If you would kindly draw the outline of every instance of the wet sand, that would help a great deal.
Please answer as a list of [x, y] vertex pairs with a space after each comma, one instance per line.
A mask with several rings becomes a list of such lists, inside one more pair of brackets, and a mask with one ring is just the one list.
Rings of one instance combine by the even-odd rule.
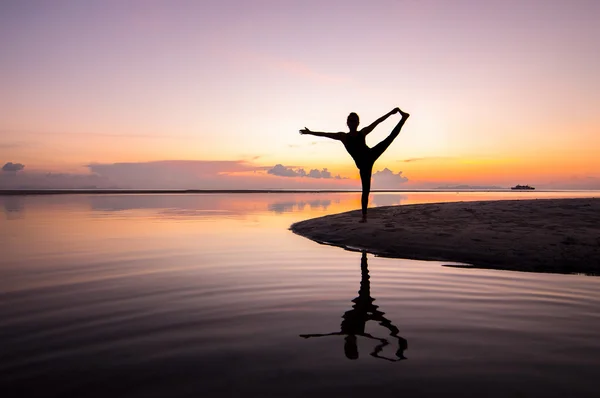
[[369, 209], [369, 222], [360, 224], [360, 210], [312, 219], [292, 224], [291, 231], [318, 242], [351, 249], [366, 250], [374, 254], [389, 257], [444, 261], [470, 264], [476, 267], [524, 271], [568, 273], [583, 273], [600, 275], [600, 198], [582, 198], [578, 199], [544, 199], [443, 203], [379, 207]]

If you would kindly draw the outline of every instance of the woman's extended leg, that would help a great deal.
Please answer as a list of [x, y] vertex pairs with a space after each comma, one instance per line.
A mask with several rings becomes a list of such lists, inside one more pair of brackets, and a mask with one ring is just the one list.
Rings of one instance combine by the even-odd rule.
[[388, 137], [372, 148], [371, 152], [373, 160], [374, 161], [380, 157], [381, 155], [389, 146], [398, 135], [400, 131], [407, 119], [410, 115], [401, 111], [402, 118], [394, 128]]
[[361, 222], [366, 222], [367, 218], [367, 212], [368, 202], [370, 191], [371, 179], [372, 169], [372, 165], [370, 166], [366, 166], [360, 169], [359, 168], [361, 178], [362, 188], [361, 204], [362, 206], [362, 218]]

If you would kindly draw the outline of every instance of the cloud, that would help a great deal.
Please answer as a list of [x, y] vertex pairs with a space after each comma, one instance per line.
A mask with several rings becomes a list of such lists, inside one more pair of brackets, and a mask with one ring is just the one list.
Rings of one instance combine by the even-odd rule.
[[[270, 174], [278, 176], [287, 177], [295, 177], [299, 176], [299, 173], [291, 168], [286, 167], [280, 164], [276, 164], [273, 168], [268, 170], [267, 173]], [[299, 169], [303, 171], [304, 173], [304, 169]]]
[[402, 175], [402, 171], [395, 173], [391, 170], [387, 168], [376, 172], [372, 175], [373, 187], [378, 188], [398, 188], [398, 186], [408, 181], [408, 178]]
[[[14, 172], [0, 172], [0, 189], [76, 189], [95, 188], [100, 189], [109, 188], [132, 189], [249, 189], [323, 189], [358, 188], [358, 181], [339, 177], [332, 177], [328, 169], [306, 171], [295, 166], [263, 166], [249, 161], [239, 160], [225, 160], [221, 161], [201, 160], [194, 161], [178, 160], [167, 160], [163, 161], [118, 163], [96, 163], [87, 165], [89, 173], [72, 174], [23, 171], [18, 173]], [[276, 173], [293, 175], [297, 178], [283, 178]], [[275, 172], [268, 173], [269, 169]]]
[[189, 135], [180, 135], [167, 133], [153, 134], [113, 133], [95, 132], [85, 131], [36, 131], [20, 130], [4, 129], [0, 129], [0, 134], [7, 135], [28, 136], [26, 135], [40, 136], [61, 136], [85, 138], [91, 136], [114, 138], [126, 138], [149, 139], [188, 139], [192, 140], [196, 137]]
[[333, 141], [313, 141], [308, 143], [302, 144], [288, 144], [288, 147], [291, 148], [298, 148], [305, 147], [314, 146], [322, 144], [335, 144], [335, 142]]
[[104, 178], [94, 174], [49, 173], [39, 172], [5, 173], [0, 174], [0, 189], [90, 189], [123, 188], [113, 183]]
[[17, 163], [8, 162], [2, 167], [2, 171], [5, 172], [15, 172], [15, 173], [24, 169], [25, 166], [23, 164]]
[[277, 67], [291, 74], [301, 76], [306, 78], [324, 82], [335, 82], [337, 83], [346, 81], [346, 78], [334, 75], [326, 74], [318, 72], [314, 69], [305, 64], [296, 61], [288, 60], [282, 60], [276, 63]]
[[422, 157], [420, 158], [411, 158], [407, 159], [399, 160], [399, 162], [405, 162], [407, 163], [412, 162], [419, 161], [427, 159], [428, 158]]
[[22, 148], [28, 146], [24, 143], [22, 142], [3, 142], [5, 143], [0, 143], [0, 149], [11, 149]]
[[307, 177], [314, 178], [332, 178], [331, 173], [326, 169], [328, 168], [324, 168], [324, 169], [320, 171], [316, 169], [312, 169], [308, 174]]
[[411, 158], [400, 160], [397, 161], [407, 163], [421, 161], [435, 160], [444, 159], [451, 159], [451, 157], [443, 156], [434, 156], [430, 157], [421, 157]]
[[91, 164], [87, 166], [91, 172], [97, 174], [128, 188], [151, 189], [228, 189], [239, 186], [239, 189], [247, 189], [252, 183], [246, 174], [266, 169], [250, 162], [239, 160], [232, 161], [228, 160], [219, 161], [199, 160], [195, 161], [175, 160], [167, 160], [165, 161], [141, 162], [103, 164]]
[[298, 168], [286, 167], [281, 164], [277, 164], [272, 168], [267, 171], [267, 173], [273, 175], [283, 177], [304, 177], [318, 179], [335, 179], [339, 180], [344, 178], [338, 175], [333, 177], [326, 167], [321, 170], [315, 169], [311, 169], [308, 173], [302, 168]]
[[477, 190], [498, 189], [504, 189], [507, 187], [503, 187], [495, 185], [475, 185], [463, 184], [459, 184], [457, 185], [443, 185], [435, 187], [435, 189], [442, 189], [453, 190], [451, 189], [460, 190]]
[[[104, 164], [88, 164], [90, 171], [109, 180], [125, 188], [146, 189], [262, 189], [325, 188], [348, 186], [355, 186], [355, 181], [345, 180], [338, 176], [333, 178], [327, 169], [319, 170], [312, 170], [308, 173], [302, 168], [278, 164], [272, 167], [258, 165], [252, 162], [240, 160], [215, 161], [201, 160], [191, 161], [172, 160], [166, 161]], [[281, 177], [297, 177], [295, 178], [279, 178]]]
[[307, 64], [296, 60], [284, 59], [279, 59], [270, 57], [272, 58], [265, 58], [265, 62], [269, 63], [273, 67], [286, 73], [304, 78], [310, 80], [322, 83], [335, 84], [345, 84], [351, 82], [350, 78], [344, 75], [336, 74], [324, 73], [315, 69]]

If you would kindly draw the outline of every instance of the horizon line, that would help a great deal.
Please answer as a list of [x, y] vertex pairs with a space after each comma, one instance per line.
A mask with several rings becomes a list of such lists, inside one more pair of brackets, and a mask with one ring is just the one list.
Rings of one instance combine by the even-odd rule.
[[[361, 189], [345, 189], [341, 190], [327, 189], [240, 189], [131, 189], [12, 189], [4, 190], [0, 189], [0, 196], [54, 195], [69, 194], [221, 194], [225, 193], [234, 194], [289, 193], [361, 193]], [[467, 188], [460, 189], [444, 188], [427, 188], [423, 189], [383, 189], [371, 190], [371, 193], [399, 193], [422, 192], [530, 192], [528, 193], [541, 192], [575, 192], [600, 191], [599, 189], [547, 189], [526, 191], [520, 190], [512, 190], [509, 188], [475, 188], [471, 189]]]

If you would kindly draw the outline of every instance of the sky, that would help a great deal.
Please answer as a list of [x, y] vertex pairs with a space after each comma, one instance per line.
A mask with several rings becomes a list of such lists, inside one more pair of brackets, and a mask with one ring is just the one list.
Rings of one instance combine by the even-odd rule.
[[[431, 0], [317, 1], [257, 0], [183, 1], [133, 0], [63, 1], [5, 0], [0, 3], [0, 164], [0, 188], [71, 188], [94, 187], [210, 189], [360, 188], [358, 171], [341, 143], [324, 138], [298, 134], [300, 128], [332, 132], [345, 131], [348, 112], [358, 112], [362, 127], [397, 107], [411, 114], [402, 131], [374, 166], [373, 188], [404, 189], [461, 185], [506, 187], [523, 183], [551, 189], [600, 189], [600, 77], [600, 2], [593, 0]], [[400, 118], [393, 114], [366, 138], [371, 147], [386, 137]]]

